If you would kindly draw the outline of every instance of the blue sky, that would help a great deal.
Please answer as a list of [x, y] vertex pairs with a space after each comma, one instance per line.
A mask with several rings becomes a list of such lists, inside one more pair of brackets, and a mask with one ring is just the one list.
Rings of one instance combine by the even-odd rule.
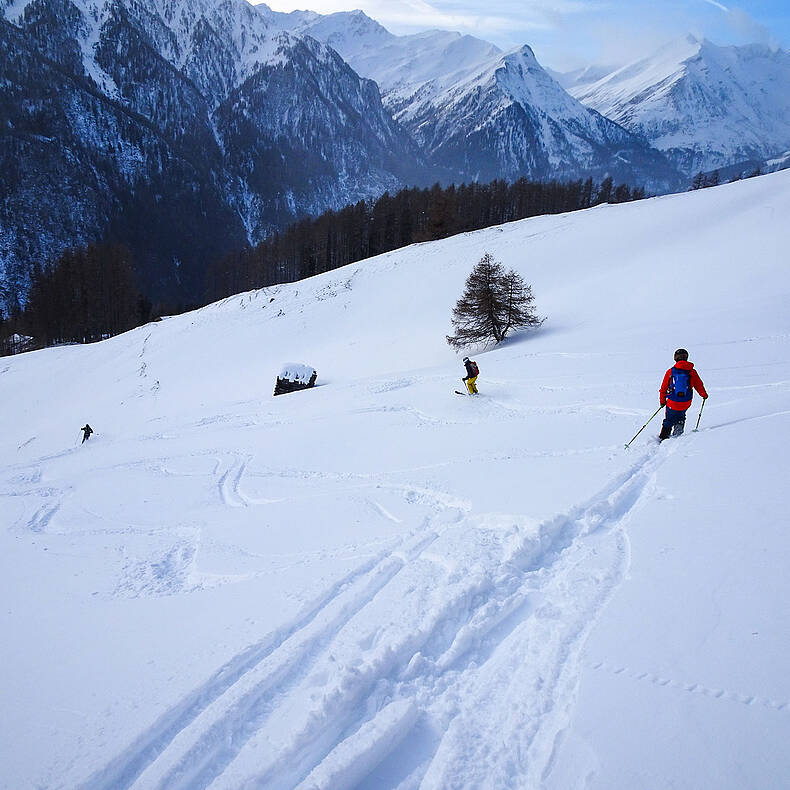
[[271, 0], [266, 4], [278, 12], [306, 8], [322, 13], [360, 8], [397, 34], [435, 27], [469, 33], [494, 42], [505, 50], [524, 43], [531, 44], [542, 65], [564, 70], [590, 64], [619, 65], [649, 52], [669, 40], [690, 33], [722, 45], [760, 42], [787, 49], [790, 44], [790, 0], [741, 0], [736, 4], [721, 0], [313, 0], [312, 0]]

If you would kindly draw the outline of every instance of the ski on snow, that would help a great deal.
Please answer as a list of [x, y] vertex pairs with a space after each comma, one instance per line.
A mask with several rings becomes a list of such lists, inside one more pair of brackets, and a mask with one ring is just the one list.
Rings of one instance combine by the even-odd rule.
[[[455, 394], [472, 396], [473, 393], [468, 392], [463, 392], [458, 390], [454, 390]], [[460, 380], [464, 383], [464, 387], [466, 387], [466, 382], [462, 379]]]

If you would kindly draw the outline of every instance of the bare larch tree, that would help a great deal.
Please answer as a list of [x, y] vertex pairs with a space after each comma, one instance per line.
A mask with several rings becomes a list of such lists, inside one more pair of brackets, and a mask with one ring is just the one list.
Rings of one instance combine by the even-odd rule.
[[456, 349], [476, 343], [502, 342], [511, 330], [527, 326], [539, 326], [544, 319], [538, 317], [535, 312], [532, 290], [519, 274], [512, 270], [507, 271], [487, 252], [471, 272], [466, 282], [464, 292], [453, 309], [452, 322], [455, 334], [447, 337], [448, 343]]

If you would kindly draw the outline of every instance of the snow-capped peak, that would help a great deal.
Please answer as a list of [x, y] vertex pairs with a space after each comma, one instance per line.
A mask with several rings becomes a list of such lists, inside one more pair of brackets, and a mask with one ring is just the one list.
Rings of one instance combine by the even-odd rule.
[[398, 37], [360, 11], [352, 11], [325, 15], [299, 25], [293, 32], [312, 36], [334, 48], [360, 75], [375, 80], [384, 94], [397, 88], [415, 86], [437, 79], [443, 83], [453, 82], [479, 69], [482, 64], [501, 54], [501, 50], [489, 42], [456, 32], [433, 30]]
[[[539, 64], [531, 48], [525, 44], [505, 53], [489, 42], [456, 32], [433, 30], [405, 36], [393, 35], [360, 12], [324, 16], [300, 27], [299, 31], [320, 39], [336, 49], [358, 74], [378, 82], [386, 106], [436, 164], [464, 180], [529, 177], [545, 178], [584, 172], [611, 172], [611, 147], [645, 146], [616, 125], [590, 111], [568, 94]], [[628, 162], [631, 154], [619, 157], [618, 162]], [[657, 169], [667, 169], [662, 157]]]
[[302, 35], [308, 35], [332, 47], [349, 63], [355, 58], [371, 50], [375, 50], [390, 43], [396, 37], [377, 22], [368, 17], [361, 9], [322, 16], [318, 15], [304, 19], [293, 27], [293, 32]]
[[658, 86], [665, 91], [685, 74], [687, 61], [699, 54], [702, 45], [694, 36], [688, 35], [670, 42], [659, 49], [651, 56], [628, 64], [605, 76], [592, 84], [571, 88], [570, 93], [587, 105], [592, 107], [606, 116], [619, 121], [619, 108], [630, 101], [634, 96], [639, 96]]
[[666, 45], [650, 56], [623, 67], [592, 84], [571, 87], [570, 92], [586, 105], [645, 137], [656, 147], [673, 155], [687, 172], [710, 169], [750, 158], [766, 158], [790, 147], [790, 54], [760, 44], [720, 47], [707, 40], [687, 36]]
[[583, 123], [589, 123], [589, 113], [580, 103], [569, 95], [548, 73], [538, 62], [531, 47], [524, 45], [503, 55], [495, 67], [494, 73], [498, 85], [509, 98], [523, 106], [535, 106], [540, 108], [543, 113], [557, 120], [568, 120], [572, 118]]

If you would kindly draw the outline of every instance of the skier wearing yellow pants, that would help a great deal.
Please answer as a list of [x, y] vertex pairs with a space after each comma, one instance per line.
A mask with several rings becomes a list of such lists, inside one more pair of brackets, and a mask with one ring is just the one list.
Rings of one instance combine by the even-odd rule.
[[469, 359], [469, 357], [464, 357], [463, 362], [466, 368], [467, 376], [462, 379], [465, 383], [470, 395], [474, 395], [479, 394], [475, 383], [480, 371], [475, 361]]

